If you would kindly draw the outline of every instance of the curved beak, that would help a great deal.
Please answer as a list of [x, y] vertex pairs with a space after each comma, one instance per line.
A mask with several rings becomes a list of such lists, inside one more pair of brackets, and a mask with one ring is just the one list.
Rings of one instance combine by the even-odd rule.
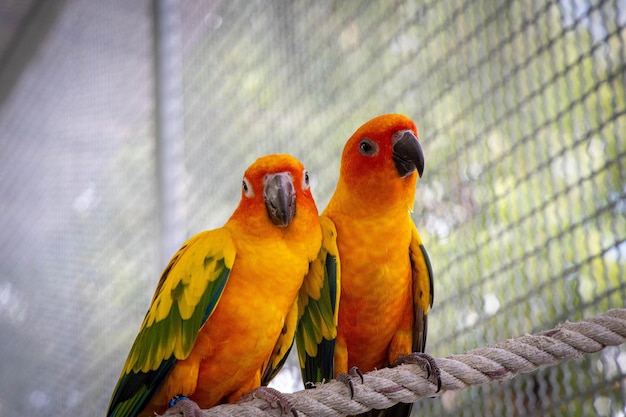
[[272, 223], [279, 227], [284, 227], [288, 226], [295, 216], [296, 208], [295, 200], [296, 196], [292, 178], [288, 172], [279, 172], [281, 173], [267, 174], [264, 179], [264, 191], [263, 189], [264, 200], [268, 215]]
[[424, 155], [420, 144], [413, 132], [409, 130], [398, 132], [394, 135], [392, 147], [393, 154], [392, 155], [397, 171], [400, 177], [404, 178], [416, 170], [421, 178], [424, 168]]

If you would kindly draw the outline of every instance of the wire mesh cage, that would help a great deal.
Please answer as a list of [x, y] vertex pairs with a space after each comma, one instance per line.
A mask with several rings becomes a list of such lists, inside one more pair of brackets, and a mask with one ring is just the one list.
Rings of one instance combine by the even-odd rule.
[[[354, 130], [367, 120], [382, 113], [401, 112], [417, 121], [427, 166], [417, 186], [414, 219], [431, 256], [435, 275], [435, 300], [429, 323], [428, 352], [439, 358], [624, 306], [626, 249], [626, 2], [577, 0], [332, 2], [328, 1], [108, 1], [41, 1], [0, 3], [0, 230], [0, 415], [102, 415], [168, 255], [161, 245], [176, 248], [190, 235], [222, 225], [237, 204], [242, 171], [259, 156], [272, 152], [292, 153], [311, 171], [317, 207], [323, 210], [336, 184], [342, 147]], [[505, 384], [484, 386], [417, 402], [413, 414], [447, 416], [626, 415], [626, 348], [617, 346], [575, 362], [518, 377]], [[283, 390], [300, 389], [298, 365], [292, 357], [275, 382]], [[168, 140], [178, 144], [179, 160], [160, 153], [164, 121], [179, 121]], [[163, 237], [164, 204], [176, 204], [176, 236]], [[161, 181], [163, 173], [175, 173], [168, 187]]]

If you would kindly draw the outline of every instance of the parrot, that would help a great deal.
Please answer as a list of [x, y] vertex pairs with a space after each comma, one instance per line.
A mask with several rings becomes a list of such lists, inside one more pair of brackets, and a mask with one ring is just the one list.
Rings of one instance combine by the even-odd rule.
[[[364, 372], [408, 362], [418, 363], [433, 373], [439, 390], [441, 383], [437, 366], [433, 358], [424, 353], [427, 334], [427, 316], [433, 302], [433, 274], [430, 260], [410, 214], [414, 204], [416, 184], [424, 169], [424, 156], [415, 123], [405, 115], [386, 114], [374, 118], [358, 128], [346, 143], [341, 158], [339, 179], [335, 191], [320, 218], [323, 236], [320, 253], [310, 268], [306, 283], [300, 291], [300, 316], [296, 334], [296, 344], [305, 387], [344, 375]], [[400, 403], [387, 410], [372, 410], [368, 415], [409, 416], [413, 405]]]
[[309, 174], [299, 160], [287, 154], [273, 154], [259, 158], [244, 172], [240, 203], [223, 227], [202, 232], [190, 238], [174, 255], [162, 273], [150, 305], [112, 395], [107, 413], [108, 417], [152, 416], [165, 411], [169, 414], [178, 407], [187, 417], [200, 415], [200, 408], [208, 408], [221, 403], [233, 403], [260, 386], [266, 386], [283, 365], [292, 346], [298, 317], [298, 295], [311, 263], [317, 256], [321, 247], [322, 235], [318, 211], [311, 192]]

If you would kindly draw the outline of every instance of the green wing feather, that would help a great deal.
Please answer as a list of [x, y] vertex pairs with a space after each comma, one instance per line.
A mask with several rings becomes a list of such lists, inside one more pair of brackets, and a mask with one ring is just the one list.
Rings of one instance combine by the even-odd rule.
[[422, 243], [419, 235], [417, 229], [413, 226], [412, 240], [409, 248], [413, 274], [414, 323], [413, 340], [413, 352], [424, 352], [426, 347], [428, 312], [433, 303], [434, 293], [432, 268], [428, 254]]
[[336, 241], [337, 235], [336, 227], [329, 218], [321, 215], [320, 220], [323, 236], [322, 246], [317, 258], [311, 264], [298, 298], [298, 310], [299, 318], [296, 333], [296, 342], [303, 380], [306, 387], [308, 382], [318, 382], [332, 380], [334, 373], [334, 351], [337, 332], [338, 309], [340, 294], [340, 260]]
[[177, 360], [184, 359], [189, 355], [195, 343], [198, 333], [216, 307], [228, 279], [235, 257], [235, 248], [228, 232], [222, 228], [198, 234], [185, 243], [168, 264], [162, 275], [138, 335], [131, 349], [121, 375], [112, 396], [107, 416], [112, 417], [127, 417], [136, 416], [149, 402], [173, 368]]

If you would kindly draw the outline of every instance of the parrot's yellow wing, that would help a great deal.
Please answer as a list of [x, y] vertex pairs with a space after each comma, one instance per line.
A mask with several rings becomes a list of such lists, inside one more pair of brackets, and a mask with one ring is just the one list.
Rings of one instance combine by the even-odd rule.
[[190, 353], [196, 341], [198, 333], [216, 307], [228, 279], [235, 257], [235, 248], [228, 232], [222, 228], [198, 234], [185, 243], [168, 264], [162, 275], [138, 335], [132, 347], [112, 397], [107, 415], [111, 417], [125, 415], [135, 415], [144, 408], [157, 391], [178, 360], [186, 358]]
[[303, 379], [306, 388], [308, 382], [330, 381], [334, 374], [334, 365], [333, 361], [335, 345], [337, 334], [338, 309], [340, 294], [340, 260], [336, 241], [337, 235], [336, 227], [329, 218], [321, 215], [320, 220], [323, 236], [322, 246], [317, 258], [311, 263], [310, 268], [299, 294], [298, 303], [299, 320], [295, 337]]
[[434, 293], [433, 288], [433, 272], [428, 254], [422, 243], [419, 235], [417, 229], [413, 226], [411, 243], [409, 249], [413, 275], [414, 324], [413, 339], [413, 344], [412, 348], [414, 352], [425, 352], [427, 333], [427, 313], [432, 306]]

